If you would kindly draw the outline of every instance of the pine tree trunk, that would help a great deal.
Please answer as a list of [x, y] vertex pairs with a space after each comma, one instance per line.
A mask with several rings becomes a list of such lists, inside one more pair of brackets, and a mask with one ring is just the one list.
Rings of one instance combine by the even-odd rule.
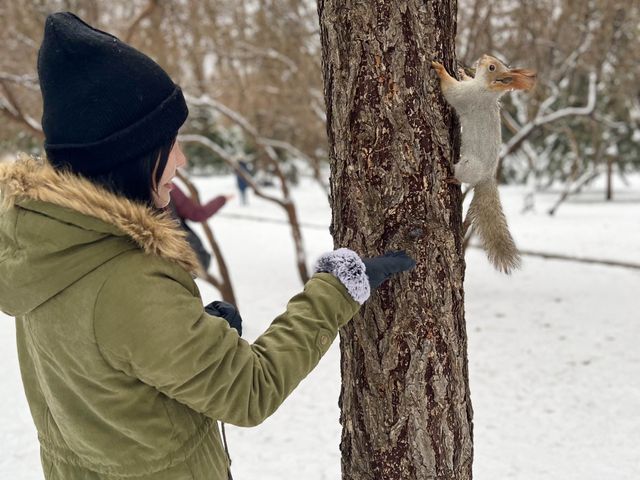
[[472, 412], [468, 385], [467, 348], [463, 299], [464, 261], [462, 251], [460, 188], [444, 182], [451, 173], [451, 159], [456, 156], [457, 129], [450, 109], [445, 104], [429, 62], [438, 58], [452, 71], [457, 6], [455, 0], [414, 1], [400, 0], [318, 0], [320, 19], [331, 172], [332, 233], [335, 247], [349, 247], [364, 256], [374, 256], [392, 249], [404, 249], [418, 261], [418, 267], [385, 283], [365, 304], [358, 315], [341, 333], [342, 363], [341, 422], [343, 427], [341, 447], [343, 479], [393, 480], [398, 479], [471, 479], [472, 449]]

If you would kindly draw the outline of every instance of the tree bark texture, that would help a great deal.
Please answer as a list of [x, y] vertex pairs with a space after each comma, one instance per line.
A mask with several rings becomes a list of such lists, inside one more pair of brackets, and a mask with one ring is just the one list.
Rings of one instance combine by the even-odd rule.
[[418, 261], [417, 267], [386, 282], [366, 301], [357, 317], [341, 331], [341, 369], [342, 477], [349, 480], [440, 479], [470, 479], [473, 452], [472, 433], [472, 411], [469, 394], [463, 284], [464, 268], [460, 188], [444, 182], [452, 173], [452, 159], [458, 155], [458, 129], [452, 112], [444, 102], [430, 60], [441, 60], [452, 73], [457, 4], [455, 0], [318, 0], [331, 171], [332, 234], [335, 248], [347, 246], [366, 258], [402, 248]]

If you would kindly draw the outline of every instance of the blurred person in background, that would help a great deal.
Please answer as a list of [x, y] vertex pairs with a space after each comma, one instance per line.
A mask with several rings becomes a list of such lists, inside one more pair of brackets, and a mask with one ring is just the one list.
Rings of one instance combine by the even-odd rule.
[[234, 195], [219, 195], [202, 206], [182, 191], [176, 183], [172, 181], [170, 195], [171, 199], [169, 207], [175, 218], [179, 220], [181, 226], [187, 233], [187, 240], [193, 250], [196, 254], [205, 272], [209, 269], [211, 258], [210, 254], [199, 237], [189, 226], [185, 221], [201, 222], [205, 222], [225, 205], [227, 201], [233, 199]]

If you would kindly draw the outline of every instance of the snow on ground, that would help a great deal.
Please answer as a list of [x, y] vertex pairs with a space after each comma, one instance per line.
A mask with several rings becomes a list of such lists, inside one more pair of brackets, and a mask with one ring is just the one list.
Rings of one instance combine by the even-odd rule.
[[[467, 256], [466, 307], [475, 444], [474, 478], [478, 480], [516, 479], [521, 480], [567, 480], [636, 479], [640, 468], [640, 353], [636, 344], [640, 334], [639, 300], [640, 271], [525, 257], [523, 269], [509, 278], [492, 271], [480, 250], [470, 250]], [[250, 429], [226, 426], [235, 479], [287, 480], [291, 479], [332, 480], [340, 478], [338, 393], [340, 388], [338, 341], [334, 344], [318, 366], [273, 416], [261, 425]], [[248, 340], [255, 339], [284, 308], [288, 299], [300, 290], [289, 230], [286, 224], [258, 222], [236, 217], [240, 215], [285, 219], [283, 212], [275, 205], [250, 195], [250, 206], [242, 207], [236, 197], [210, 222], [229, 265]], [[503, 188], [503, 199], [514, 236], [521, 248], [640, 263], [640, 185], [621, 187], [615, 203], [604, 203], [598, 187], [563, 205], [554, 218], [545, 213], [558, 194], [537, 195], [537, 213], [521, 215], [523, 190], [518, 187]], [[41, 479], [37, 440], [21, 385], [15, 349], [13, 320], [0, 314], [0, 466], [0, 479], [27, 480]], [[328, 229], [331, 211], [320, 189], [309, 179], [293, 191], [301, 221], [312, 226], [302, 229], [310, 266], [321, 253], [333, 249]], [[205, 198], [236, 191], [232, 176], [196, 180]], [[205, 303], [218, 298], [215, 289], [199, 281]]]

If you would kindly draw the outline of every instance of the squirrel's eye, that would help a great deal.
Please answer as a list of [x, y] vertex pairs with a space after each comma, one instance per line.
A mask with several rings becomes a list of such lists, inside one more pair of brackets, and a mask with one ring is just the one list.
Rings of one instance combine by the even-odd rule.
[[493, 71], [491, 72], [495, 71], [496, 68], [495, 65], [491, 64], [489, 66], [489, 71]]

